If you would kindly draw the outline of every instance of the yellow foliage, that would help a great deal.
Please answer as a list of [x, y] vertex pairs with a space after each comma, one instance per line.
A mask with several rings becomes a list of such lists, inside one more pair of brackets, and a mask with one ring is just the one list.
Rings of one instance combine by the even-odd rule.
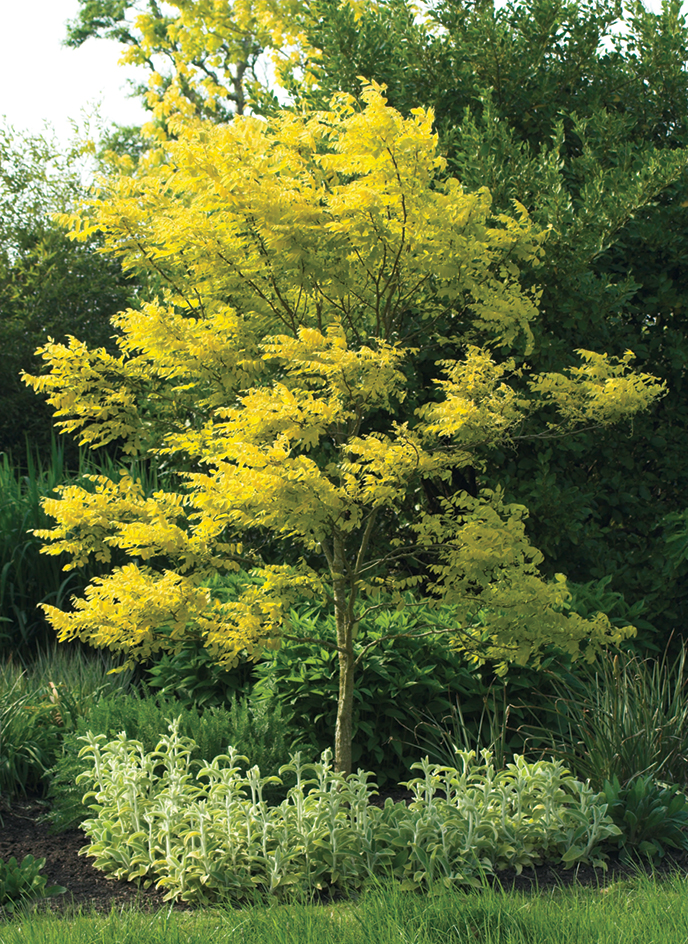
[[[454, 645], [480, 659], [501, 660], [503, 670], [510, 661], [522, 664], [538, 658], [545, 640], [576, 657], [581, 654], [591, 662], [601, 645], [617, 643], [635, 632], [632, 627], [613, 628], [605, 615], [599, 614], [588, 620], [566, 610], [570, 596], [563, 575], [550, 582], [543, 581], [538, 570], [543, 555], [529, 544], [525, 531], [526, 508], [505, 504], [501, 493], [484, 490], [477, 499], [461, 492], [444, 501], [441, 514], [423, 516], [415, 528], [420, 545], [432, 552], [436, 560], [430, 567], [435, 579], [427, 588], [432, 597], [454, 607], [459, 628]], [[484, 610], [489, 614], [486, 626], [480, 617]]]
[[[520, 289], [517, 262], [537, 259], [547, 232], [536, 232], [522, 207], [516, 218], [492, 217], [489, 193], [465, 194], [457, 180], [438, 181], [443, 164], [432, 128], [432, 112], [419, 109], [407, 120], [387, 106], [381, 88], [371, 84], [362, 93], [367, 106], [361, 112], [347, 95], [333, 100], [331, 111], [301, 116], [286, 114], [269, 123], [249, 116], [222, 126], [199, 122], [178, 125], [179, 140], [168, 142], [166, 162], [105, 183], [101, 198], [90, 202], [89, 226], [81, 215], [73, 218], [75, 236], [101, 231], [106, 249], [119, 255], [126, 267], [143, 266], [163, 275], [169, 290], [168, 306], [204, 321], [214, 321], [220, 308], [227, 319], [227, 300], [241, 298], [243, 330], [262, 338], [280, 328], [293, 335], [299, 327], [316, 327], [321, 331], [338, 322], [360, 342], [413, 334], [417, 339], [457, 298], [474, 311], [474, 322], [506, 343], [529, 331], [529, 323], [536, 315], [536, 297]], [[119, 321], [126, 334], [128, 321], [140, 316], [127, 313]], [[417, 324], [408, 323], [410, 303], [417, 312]]]
[[[148, 66], [161, 55], [172, 69], [168, 83], [157, 70], [150, 76], [147, 102], [158, 122], [174, 117], [191, 118], [197, 114], [199, 101], [210, 113], [229, 100], [240, 113], [246, 104], [242, 87], [242, 73], [263, 50], [272, 61], [278, 83], [284, 71], [303, 63], [317, 61], [318, 53], [307, 41], [308, 26], [313, 21], [306, 0], [189, 0], [168, 0], [166, 16], [149, 11], [140, 14], [133, 20], [138, 42], [129, 46], [123, 54], [121, 62]], [[360, 14], [361, 0], [343, 0], [342, 5], [350, 6], [357, 20]], [[160, 125], [151, 123], [148, 129], [153, 138], [160, 134]]]
[[446, 378], [435, 382], [445, 396], [440, 402], [427, 404], [416, 412], [426, 421], [426, 434], [448, 437], [474, 447], [478, 444], [502, 440], [508, 437], [510, 430], [521, 421], [528, 406], [503, 379], [515, 371], [513, 360], [498, 365], [486, 351], [469, 345], [464, 361], [440, 361]]
[[582, 350], [577, 350], [583, 362], [581, 366], [569, 368], [564, 374], [544, 374], [534, 378], [530, 386], [541, 400], [553, 402], [562, 416], [570, 422], [585, 423], [613, 423], [627, 416], [646, 408], [665, 392], [665, 386], [650, 375], [634, 373], [629, 367], [635, 355], [629, 351], [620, 359], [609, 358], [608, 355]]
[[88, 587], [84, 599], [75, 599], [75, 612], [67, 614], [52, 606], [44, 605], [44, 609], [56, 630], [60, 641], [67, 641], [79, 638], [98, 646], [122, 650], [133, 659], [145, 659], [160, 649], [174, 649], [183, 639], [190, 621], [198, 612], [202, 612], [210, 603], [210, 592], [205, 588], [199, 588], [194, 580], [169, 571], [158, 574], [132, 564], [114, 570], [109, 576], [94, 579]]
[[[94, 475], [44, 505], [57, 524], [42, 534], [48, 553], [67, 553], [76, 567], [92, 556], [107, 564], [115, 547], [133, 562], [92, 583], [71, 614], [45, 608], [60, 636], [124, 649], [137, 659], [178, 644], [191, 625], [223, 665], [276, 643], [297, 592], [329, 599], [337, 616], [337, 644], [342, 672], [351, 672], [356, 599], [381, 604], [381, 586], [403, 607], [407, 587], [456, 609], [456, 644], [484, 658], [525, 662], [551, 643], [585, 656], [620, 637], [603, 616], [586, 621], [567, 611], [566, 581], [545, 582], [537, 570], [542, 558], [525, 537], [523, 508], [505, 505], [500, 494], [456, 495], [432, 514], [422, 496], [428, 480], [450, 480], [453, 468], [479, 467], [487, 449], [516, 437], [522, 420], [544, 406], [557, 408], [560, 431], [582, 423], [611, 423], [648, 407], [663, 391], [653, 378], [630, 371], [630, 353], [619, 361], [588, 352], [566, 374], [535, 377], [493, 351], [517, 340], [526, 351], [539, 295], [519, 286], [519, 263], [539, 259], [546, 233], [534, 230], [523, 207], [515, 206], [515, 217], [492, 216], [488, 191], [466, 194], [457, 180], [443, 178], [431, 112], [418, 109], [407, 119], [388, 107], [380, 87], [369, 85], [361, 109], [341, 95], [326, 112], [282, 115], [270, 122], [238, 117], [227, 126], [179, 120], [177, 140], [166, 142], [166, 159], [110, 181], [74, 222], [75, 238], [97, 231], [128, 267], [153, 269], [168, 287], [164, 297], [116, 316], [118, 354], [50, 341], [40, 351], [51, 372], [25, 379], [54, 406], [60, 427], [92, 447], [118, 440], [129, 453], [180, 462], [179, 490], [146, 495], [129, 474], [114, 481]], [[438, 324], [457, 308], [471, 323], [461, 338], [448, 339], [455, 358], [438, 362], [434, 391], [415, 389], [414, 357]], [[237, 601], [220, 603], [200, 584], [210, 573], [252, 566], [262, 584], [249, 584]], [[311, 562], [269, 569], [241, 541], [247, 532], [285, 541]], [[400, 532], [381, 548], [375, 528], [397, 521]], [[400, 417], [401, 406], [410, 394], [427, 401]], [[202, 4], [179, 1], [176, 7], [191, 14]], [[208, 15], [225, 16], [224, 4], [210, 4]], [[411, 575], [400, 564], [413, 559]]]

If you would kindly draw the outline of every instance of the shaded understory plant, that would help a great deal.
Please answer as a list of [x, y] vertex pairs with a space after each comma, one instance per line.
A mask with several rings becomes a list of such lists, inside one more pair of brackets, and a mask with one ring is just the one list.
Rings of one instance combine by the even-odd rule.
[[0, 795], [9, 798], [36, 790], [49, 767], [53, 764], [60, 744], [60, 728], [62, 720], [57, 703], [58, 698], [56, 690], [47, 687], [41, 690], [32, 689], [26, 690], [21, 675], [8, 685], [3, 685], [0, 678]]
[[[450, 631], [456, 624], [451, 608], [432, 608], [415, 603], [410, 611], [384, 612], [362, 619], [353, 649], [356, 656], [369, 647], [354, 684], [352, 765], [373, 771], [380, 787], [393, 786], [410, 775], [411, 765], [426, 754], [442, 763], [454, 764], [454, 755], [442, 750], [444, 725], [459, 711], [467, 739], [455, 742], [459, 748], [502, 750], [497, 765], [508, 755], [523, 753], [524, 739], [517, 729], [527, 716], [516, 708], [508, 730], [502, 725], [500, 747], [496, 737], [498, 706], [503, 702], [529, 701], [527, 696], [537, 685], [540, 676], [535, 671], [515, 666], [504, 683], [488, 667], [476, 668], [440, 634], [413, 638], [420, 625]], [[316, 745], [319, 754], [329, 746], [336, 719], [339, 682], [337, 652], [326, 644], [334, 632], [332, 615], [311, 604], [294, 607], [290, 613], [290, 638], [254, 666], [255, 694], [281, 703], [303, 731], [305, 740]], [[495, 737], [487, 736], [488, 717], [495, 722]], [[311, 640], [324, 639], [320, 648]], [[497, 714], [488, 713], [493, 705]]]
[[[165, 696], [174, 696], [183, 707], [207, 708], [227, 706], [235, 697], [242, 698], [249, 695], [254, 681], [254, 663], [246, 658], [230, 669], [220, 668], [207, 648], [197, 627], [192, 624], [187, 627], [187, 635], [177, 651], [157, 653], [146, 666], [145, 685]], [[244, 571], [226, 574], [213, 574], [201, 583], [210, 589], [213, 599], [221, 603], [237, 600], [247, 585], [261, 582]]]
[[14, 857], [5, 862], [0, 859], [0, 906], [8, 911], [14, 911], [17, 906], [32, 901], [62, 894], [66, 892], [65, 888], [58, 885], [48, 886], [45, 876], [40, 874], [45, 864], [45, 859], [36, 859], [30, 854], [25, 856], [20, 865]]
[[79, 719], [87, 714], [101, 696], [126, 691], [130, 680], [129, 674], [108, 675], [117, 662], [101, 654], [86, 655], [80, 648], [70, 651], [65, 647], [56, 647], [48, 652], [39, 653], [27, 668], [10, 659], [0, 666], [0, 794], [7, 799], [41, 790], [45, 785], [44, 777], [60, 754], [63, 737], [76, 727]]
[[[180, 735], [194, 738], [194, 746], [190, 756], [191, 769], [196, 773], [203, 764], [203, 758], [224, 754], [230, 743], [243, 753], [250, 753], [267, 776], [275, 776], [284, 760], [296, 746], [296, 739], [291, 737], [289, 720], [280, 706], [252, 700], [239, 701], [235, 699], [225, 707], [213, 707], [201, 712], [190, 706], [182, 708], [172, 696], [143, 696], [133, 692], [125, 698], [115, 695], [102, 698], [92, 706], [88, 714], [78, 719], [75, 729], [65, 736], [60, 755], [50, 773], [49, 798], [52, 804], [47, 818], [55, 832], [79, 826], [90, 813], [82, 801], [83, 791], [77, 784], [78, 777], [89, 768], [89, 758], [80, 755], [83, 738], [88, 731], [109, 740], [122, 733], [129, 739], [139, 741], [146, 752], [154, 751], [171, 718], [178, 717]], [[286, 792], [271, 782], [266, 788], [266, 796], [272, 799], [282, 798]]]
[[352, 891], [379, 877], [396, 878], [406, 889], [432, 889], [462, 885], [480, 885], [485, 873], [512, 866], [517, 869], [547, 861], [572, 866], [580, 862], [605, 863], [601, 844], [619, 832], [606, 813], [606, 799], [569, 775], [561, 763], [540, 761], [531, 766], [519, 757], [503, 771], [496, 771], [488, 751], [477, 760], [474, 752], [461, 752], [458, 769], [431, 764], [427, 759], [415, 766], [421, 774], [405, 784], [414, 796], [410, 806], [387, 799], [383, 808], [370, 804], [376, 789], [368, 771], [346, 777], [333, 771], [329, 750], [316, 764], [304, 764], [298, 753], [279, 772], [296, 780], [281, 804], [270, 807], [263, 795], [272, 780], [232, 749], [194, 774], [190, 759], [196, 744], [180, 735], [177, 721], [152, 752], [146, 752], [141, 744], [122, 736], [108, 743], [89, 732], [82, 753], [92, 764], [78, 779], [88, 785], [93, 817], [82, 824], [91, 844], [81, 852], [93, 857], [95, 866], [113, 876], [165, 889], [167, 900], [249, 899], [257, 892], [280, 895], [293, 891], [309, 894], [335, 889]]
[[668, 849], [688, 850], [688, 799], [676, 786], [670, 787], [656, 782], [651, 775], [639, 776], [623, 787], [616, 776], [610, 781], [605, 782], [603, 791], [608, 805], [608, 812], [620, 831], [619, 835], [609, 840], [610, 847], [617, 851], [622, 859], [628, 859], [639, 854], [653, 861], [663, 857]]

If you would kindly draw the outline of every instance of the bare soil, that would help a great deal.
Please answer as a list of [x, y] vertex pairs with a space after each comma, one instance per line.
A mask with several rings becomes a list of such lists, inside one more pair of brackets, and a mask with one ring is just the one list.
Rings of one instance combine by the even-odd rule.
[[74, 829], [58, 834], [51, 834], [49, 825], [41, 820], [47, 807], [38, 801], [14, 801], [11, 807], [0, 810], [0, 859], [6, 861], [14, 856], [19, 864], [27, 854], [46, 861], [41, 873], [46, 877], [48, 885], [59, 885], [68, 889], [65, 894], [46, 900], [45, 905], [58, 911], [71, 906], [81, 907], [86, 911], [94, 909], [100, 912], [108, 912], [113, 908], [136, 904], [146, 910], [155, 910], [162, 907], [169, 908], [169, 904], [163, 901], [164, 892], [153, 889], [144, 890], [133, 884], [108, 878], [94, 867], [88, 856], [78, 854], [88, 841], [82, 830]]
[[[35, 800], [24, 800], [0, 810], [0, 859], [5, 861], [14, 856], [19, 863], [27, 854], [46, 859], [42, 872], [50, 884], [62, 885], [67, 889], [66, 894], [47, 900], [44, 905], [54, 910], [77, 907], [89, 911], [108, 912], [113, 908], [135, 905], [148, 911], [171, 907], [163, 899], [163, 892], [153, 888], [143, 889], [131, 883], [110, 879], [94, 868], [89, 857], [78, 853], [88, 844], [84, 833], [77, 829], [51, 835], [48, 824], [41, 820], [46, 811], [45, 804]], [[529, 892], [567, 886], [576, 882], [588, 886], [601, 886], [638, 871], [612, 858], [606, 872], [586, 866], [567, 870], [545, 866], [525, 870], [520, 876], [512, 871], [500, 872], [498, 880], [504, 888]], [[676, 870], [688, 875], [688, 854], [682, 854], [660, 864], [655, 871], [661, 875]], [[173, 907], [185, 909], [190, 907], [181, 902]], [[407, 799], [400, 795], [394, 795], [394, 799]]]

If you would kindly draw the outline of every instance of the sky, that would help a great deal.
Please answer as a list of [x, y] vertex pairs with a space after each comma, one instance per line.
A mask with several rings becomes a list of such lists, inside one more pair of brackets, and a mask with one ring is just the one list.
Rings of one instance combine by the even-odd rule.
[[[121, 49], [115, 42], [92, 39], [77, 50], [61, 46], [66, 34], [66, 22], [76, 16], [79, 0], [0, 0], [0, 122], [3, 116], [15, 129], [40, 133], [48, 122], [59, 140], [65, 143], [73, 137], [71, 120], [83, 124], [86, 115], [98, 113], [104, 123], [139, 124], [146, 119], [138, 100], [127, 96], [127, 77], [145, 79], [145, 71], [118, 65]], [[645, 0], [649, 9], [659, 9], [662, 0]]]
[[66, 143], [73, 136], [70, 119], [83, 124], [84, 114], [100, 112], [106, 123], [139, 124], [145, 120], [145, 113], [138, 100], [127, 97], [127, 77], [145, 76], [145, 71], [117, 65], [122, 48], [116, 43], [104, 40], [91, 40], [76, 50], [61, 46], [66, 34], [66, 21], [75, 18], [79, 5], [77, 0], [0, 0], [0, 121], [4, 115], [9, 124], [19, 130], [41, 133], [46, 122], [52, 126], [58, 139]]

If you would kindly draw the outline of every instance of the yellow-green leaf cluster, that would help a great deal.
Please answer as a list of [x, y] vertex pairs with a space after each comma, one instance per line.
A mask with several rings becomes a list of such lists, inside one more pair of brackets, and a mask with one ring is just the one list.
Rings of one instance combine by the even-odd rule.
[[611, 424], [628, 415], [645, 409], [665, 392], [665, 385], [649, 374], [632, 372], [630, 365], [634, 358], [633, 352], [627, 351], [622, 358], [614, 359], [605, 354], [582, 350], [577, 350], [583, 362], [580, 366], [572, 366], [562, 373], [545, 373], [534, 378], [531, 387], [540, 400], [555, 404], [559, 413], [569, 422]]
[[[114, 480], [96, 476], [69, 487], [45, 504], [56, 525], [44, 533], [50, 553], [67, 553], [76, 567], [91, 557], [108, 564], [115, 549], [132, 562], [93, 582], [72, 612], [47, 611], [60, 636], [123, 648], [137, 658], [177, 645], [191, 629], [227, 665], [277, 641], [296, 591], [315, 594], [335, 607], [340, 664], [349, 672], [358, 601], [384, 586], [401, 606], [408, 587], [456, 610], [456, 643], [506, 661], [533, 659], [550, 642], [577, 655], [619, 638], [603, 617], [585, 621], [567, 611], [566, 584], [541, 580], [539, 554], [526, 540], [523, 509], [504, 504], [500, 495], [453, 496], [436, 512], [423, 497], [440, 480], [450, 489], [452, 471], [470, 464], [479, 469], [488, 449], [516, 438], [524, 417], [532, 424], [540, 406], [556, 405], [564, 425], [614, 422], [649, 406], [662, 390], [653, 378], [630, 371], [630, 354], [618, 361], [589, 353], [565, 374], [529, 378], [525, 367], [494, 353], [494, 344], [527, 346], [539, 296], [519, 284], [519, 263], [538, 259], [547, 233], [535, 231], [521, 206], [512, 217], [493, 217], [487, 190], [467, 195], [455, 179], [443, 179], [431, 112], [418, 109], [407, 119], [389, 107], [379, 86], [364, 89], [364, 107], [338, 96], [327, 111], [277, 117], [269, 122], [240, 116], [225, 126], [181, 119], [163, 158], [109, 183], [75, 223], [75, 234], [101, 231], [106, 251], [117, 253], [127, 266], [150, 268], [166, 287], [161, 297], [116, 316], [118, 355], [89, 350], [74, 338], [66, 345], [49, 342], [41, 351], [50, 373], [26, 379], [54, 405], [60, 426], [93, 448], [116, 440], [126, 451], [176, 466], [178, 486], [146, 495], [129, 474]], [[468, 328], [450, 342], [453, 358], [437, 363], [434, 389], [415, 389], [414, 358], [438, 325], [457, 311]], [[261, 578], [233, 601], [219, 601], [202, 585], [209, 574], [248, 567]], [[251, 539], [285, 541], [293, 565], [267, 569]], [[404, 406], [410, 393], [423, 401], [415, 411]]]
[[435, 578], [428, 587], [430, 595], [454, 608], [457, 621], [456, 646], [481, 661], [487, 659], [500, 660], [503, 672], [511, 661], [521, 664], [538, 659], [545, 645], [552, 644], [576, 657], [581, 654], [591, 662], [601, 647], [619, 642], [635, 632], [632, 627], [614, 628], [603, 613], [586, 619], [566, 610], [570, 597], [564, 576], [558, 574], [554, 581], [546, 582], [540, 576], [538, 566], [543, 560], [542, 554], [530, 544], [525, 532], [526, 509], [522, 506], [505, 504], [502, 493], [485, 491], [476, 499], [462, 492], [444, 501], [442, 513], [423, 516], [415, 527], [420, 544], [433, 552], [436, 561], [429, 566]]
[[[170, 116], [192, 118], [200, 113], [224, 112], [229, 103], [239, 115], [246, 109], [253, 86], [261, 85], [255, 66], [259, 56], [264, 53], [272, 62], [275, 82], [280, 83], [283, 73], [304, 64], [315, 62], [320, 54], [308, 43], [307, 34], [313, 15], [305, 0], [168, 0], [163, 10], [156, 3], [135, 16], [130, 28], [133, 38], [120, 61], [152, 69], [148, 88], [147, 103], [157, 121], [147, 126], [150, 136], [159, 136]], [[358, 18], [361, 0], [344, 0]]]
[[[227, 304], [261, 338], [283, 329], [294, 335], [300, 326], [324, 329], [337, 322], [361, 343], [370, 338], [418, 337], [458, 301], [472, 311], [474, 326], [504, 343], [529, 333], [538, 298], [518, 284], [518, 262], [538, 259], [547, 232], [536, 232], [522, 207], [515, 218], [492, 215], [488, 191], [466, 194], [456, 179], [438, 180], [444, 161], [438, 154], [432, 112], [418, 109], [407, 119], [387, 106], [382, 90], [374, 85], [364, 88], [362, 110], [346, 95], [333, 100], [331, 111], [302, 115], [285, 114], [269, 122], [245, 116], [222, 126], [201, 122], [179, 123], [177, 140], [169, 142], [165, 161], [103, 183], [102, 196], [90, 202], [87, 225], [82, 214], [72, 219], [76, 236], [102, 232], [105, 249], [120, 256], [125, 266], [151, 270], [165, 283], [168, 307], [203, 321], [227, 316]], [[119, 327], [126, 331], [133, 314], [122, 316]]]
[[450, 438], [469, 447], [504, 440], [513, 428], [522, 420], [529, 405], [518, 396], [514, 388], [506, 382], [509, 374], [515, 374], [514, 361], [497, 364], [489, 353], [473, 346], [468, 346], [464, 360], [438, 362], [444, 369], [445, 378], [435, 381], [444, 396], [439, 402], [427, 404], [417, 411], [425, 421], [427, 434]]

